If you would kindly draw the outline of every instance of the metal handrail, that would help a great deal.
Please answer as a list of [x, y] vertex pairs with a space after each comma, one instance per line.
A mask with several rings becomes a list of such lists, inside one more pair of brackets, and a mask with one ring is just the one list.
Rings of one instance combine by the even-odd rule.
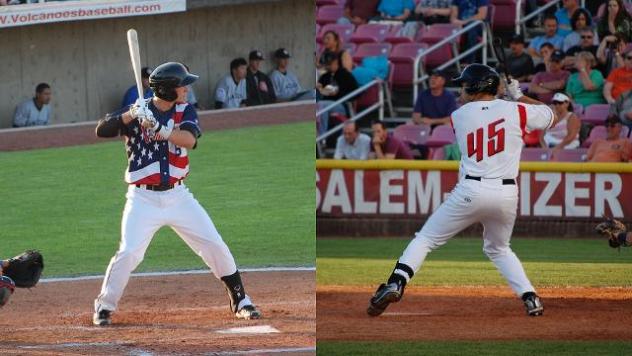
[[[335, 102], [316, 112], [317, 117], [331, 110], [338, 105], [346, 103], [350, 99], [366, 91], [370, 88], [376, 85], [378, 86], [378, 101], [374, 104], [357, 113], [347, 120], [356, 121], [372, 112], [378, 109], [379, 119], [383, 121], [384, 115], [384, 80], [377, 78], [358, 88], [350, 93], [339, 99]], [[339, 124], [316, 138], [317, 143], [327, 138], [338, 131], [341, 130], [344, 124]]]
[[450, 35], [417, 55], [414, 62], [413, 69], [413, 105], [414, 107], [418, 92], [418, 84], [429, 77], [425, 74], [420, 79], [419, 75], [422, 59], [430, 53], [437, 50], [446, 44], [450, 43], [459, 36], [478, 26], [482, 26], [482, 41], [474, 46], [470, 47], [467, 51], [460, 53], [454, 58], [438, 67], [438, 69], [443, 69], [456, 62], [477, 50], [482, 48], [482, 56], [483, 64], [487, 64], [487, 33], [488, 29], [486, 23], [480, 20], [474, 20], [476, 21], [469, 22], [467, 26], [455, 31]]
[[522, 0], [517, 0], [516, 7], [516, 14], [515, 33], [519, 35], [521, 32], [521, 27], [526, 27], [526, 22], [546, 11], [548, 9], [559, 4], [561, 0], [554, 0], [549, 2], [543, 6], [540, 7], [528, 15], [520, 18], [520, 14], [522, 7]]

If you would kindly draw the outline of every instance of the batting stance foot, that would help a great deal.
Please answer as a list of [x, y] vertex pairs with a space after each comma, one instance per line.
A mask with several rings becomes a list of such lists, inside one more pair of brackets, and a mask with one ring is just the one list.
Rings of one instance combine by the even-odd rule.
[[111, 325], [111, 311], [107, 310], [102, 310], [93, 314], [93, 324], [96, 326], [104, 326]]
[[543, 315], [543, 305], [541, 302], [539, 297], [533, 292], [528, 292], [523, 294], [522, 299], [526, 308], [527, 315], [532, 316], [539, 316]]
[[240, 319], [250, 320], [254, 320], [262, 318], [261, 317], [261, 312], [253, 305], [247, 305], [245, 306], [235, 313], [235, 316]]
[[390, 303], [400, 302], [403, 294], [403, 288], [400, 284], [394, 283], [388, 284], [381, 284], [378, 288], [373, 297], [371, 298], [369, 306], [367, 310], [368, 315], [375, 317], [381, 315], [385, 310]]

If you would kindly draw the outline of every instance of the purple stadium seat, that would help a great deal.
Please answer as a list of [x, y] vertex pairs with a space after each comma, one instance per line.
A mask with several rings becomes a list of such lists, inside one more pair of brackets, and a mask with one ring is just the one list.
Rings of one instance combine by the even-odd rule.
[[358, 26], [358, 27], [351, 37], [350, 41], [357, 44], [368, 43], [376, 43], [383, 42], [384, 38], [389, 34], [390, 29], [390, 25], [380, 24], [366, 24]]
[[340, 24], [330, 23], [323, 26], [316, 40], [318, 43], [322, 43], [322, 38], [326, 32], [331, 31], [336, 32], [339, 36], [343, 43], [347, 43], [353, 34], [354, 29], [354, 25], [350, 24]]
[[580, 116], [580, 119], [584, 112], [584, 108], [582, 104], [577, 103], [573, 102], [572, 104], [573, 108], [573, 112]]
[[343, 16], [344, 10], [342, 6], [334, 5], [326, 5], [318, 8], [316, 18], [316, 23], [322, 25], [330, 23], [336, 23], [339, 18]]
[[348, 51], [351, 56], [353, 56], [357, 49], [357, 45], [349, 42], [350, 43], [344, 43], [342, 48], [347, 51]]
[[394, 47], [388, 59], [394, 64], [393, 73], [393, 80], [392, 84], [397, 87], [408, 87], [412, 85], [414, 60], [421, 51], [427, 49], [427, 44], [417, 43], [400, 43]]
[[577, 148], [575, 149], [566, 149], [558, 151], [558, 153], [553, 155], [551, 160], [559, 162], [582, 162], [586, 161], [587, 154], [588, 148]]
[[590, 146], [595, 140], [600, 139], [605, 139], [607, 136], [607, 131], [606, 127], [602, 125], [598, 125], [593, 128], [590, 132], [590, 133], [586, 139], [582, 144], [582, 147], [590, 147]]
[[589, 123], [596, 125], [602, 125], [607, 117], [609, 112], [609, 104], [592, 104], [585, 108], [583, 116], [581, 117], [581, 121]]
[[384, 56], [388, 57], [391, 51], [391, 44], [387, 43], [363, 43], [358, 46], [353, 56], [354, 62], [359, 63], [364, 57], [375, 56]]
[[[515, 29], [516, 9], [517, 4], [515, 0], [492, 0], [492, 3], [495, 9], [491, 22], [493, 30], [509, 30], [513, 31]], [[523, 7], [527, 2], [522, 2]]]
[[345, 4], [340, 2], [342, 1], [336, 0], [316, 0], [316, 6], [321, 7], [327, 5], [336, 5], [338, 6], [343, 5]]
[[426, 143], [430, 135], [431, 129], [430, 125], [424, 125], [404, 124], [396, 127], [394, 131], [393, 135], [401, 141], [411, 144], [416, 145], [422, 145]]
[[455, 135], [453, 130], [451, 126], [447, 125], [440, 125], [435, 128], [430, 136], [426, 142], [426, 146], [433, 148], [436, 147], [441, 147], [448, 144], [455, 142]]
[[424, 28], [424, 30], [419, 32], [417, 39], [418, 41], [426, 43], [436, 43], [442, 40], [451, 35], [453, 32], [458, 30], [457, 26], [450, 24], [433, 24]]
[[[400, 35], [400, 31], [402, 27], [401, 25], [391, 25], [389, 32], [384, 39], [385, 42], [388, 42], [394, 45], [401, 43], [411, 43], [415, 41], [409, 37]], [[419, 31], [422, 31], [425, 26], [423, 23], [420, 23], [420, 27]], [[417, 36], [420, 33], [418, 32]]]
[[521, 155], [521, 161], [549, 161], [551, 155], [549, 149], [539, 148], [523, 148]]

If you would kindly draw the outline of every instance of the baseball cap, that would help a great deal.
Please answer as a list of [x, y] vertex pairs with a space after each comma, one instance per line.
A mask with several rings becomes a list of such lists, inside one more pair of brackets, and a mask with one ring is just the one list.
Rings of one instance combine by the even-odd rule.
[[553, 102], [564, 102], [569, 101], [570, 103], [570, 98], [566, 95], [563, 93], [559, 92], [555, 94], [552, 99]]
[[514, 35], [510, 40], [510, 44], [513, 43], [518, 43], [525, 44], [525, 42], [523, 36], [519, 35]]
[[153, 71], [153, 69], [149, 67], [143, 67], [141, 70], [141, 77], [144, 78], [149, 78], [151, 74]]
[[563, 52], [559, 50], [555, 50], [551, 55], [551, 60], [554, 61], [558, 62], [563, 60], [565, 57]]
[[284, 48], [280, 48], [276, 50], [274, 54], [275, 58], [280, 58], [282, 59], [289, 58], [291, 57], [289, 52]]
[[249, 53], [249, 60], [264, 60], [262, 52], [258, 50], [254, 50]]

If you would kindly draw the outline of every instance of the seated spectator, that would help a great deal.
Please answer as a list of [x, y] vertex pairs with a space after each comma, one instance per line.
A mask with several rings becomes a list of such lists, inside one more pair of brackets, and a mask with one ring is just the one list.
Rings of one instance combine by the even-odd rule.
[[632, 151], [632, 143], [626, 138], [620, 138], [622, 126], [618, 118], [614, 115], [610, 115], [605, 121], [605, 125], [607, 129], [607, 135], [606, 139], [598, 139], [593, 142], [589, 148], [587, 155], [587, 160], [591, 162], [629, 162]]
[[565, 92], [573, 99], [573, 101], [586, 107], [592, 104], [597, 104], [606, 103], [602, 93], [603, 91], [604, 80], [601, 72], [593, 68], [596, 63], [594, 56], [588, 52], [579, 52], [576, 56], [575, 64], [578, 72], [571, 74], [567, 83]]
[[552, 44], [555, 49], [562, 49], [563, 45], [564, 37], [557, 35], [557, 28], [558, 24], [555, 16], [546, 16], [544, 19], [544, 26], [545, 34], [534, 38], [531, 41], [528, 48], [528, 52], [535, 60], [542, 58], [538, 52], [538, 50], [542, 44], [547, 42]]
[[541, 45], [538, 53], [540, 54], [540, 58], [537, 59], [538, 62], [534, 69], [534, 73], [543, 72], [547, 70], [546, 65], [550, 59], [551, 54], [555, 51], [555, 47], [551, 44], [547, 42], [546, 42]]
[[247, 101], [247, 106], [254, 106], [275, 103], [276, 101], [276, 95], [274, 91], [274, 88], [270, 79], [266, 74], [259, 70], [262, 61], [264, 60], [262, 52], [258, 50], [252, 50], [249, 55], [249, 63], [246, 78]]
[[290, 54], [285, 48], [280, 48], [275, 51], [274, 57], [275, 56], [277, 66], [275, 70], [270, 73], [270, 78], [274, 87], [274, 91], [278, 101], [312, 100], [315, 99], [315, 90], [303, 90], [295, 74], [288, 70]]
[[368, 21], [378, 15], [377, 8], [379, 0], [347, 0], [345, 4], [344, 11], [344, 16], [339, 19], [338, 22], [340, 24], [346, 24], [350, 23], [357, 26], [368, 23]]
[[247, 63], [244, 58], [236, 58], [230, 62], [230, 74], [221, 79], [218, 83], [215, 92], [215, 109], [238, 108], [246, 105], [246, 100], [247, 96], [246, 89], [246, 81]]
[[[339, 62], [343, 67], [349, 71], [353, 70], [353, 62], [352, 57], [347, 50], [342, 49], [342, 42], [338, 34], [334, 31], [327, 31], [323, 36], [323, 53], [328, 52], [333, 53], [338, 55]], [[317, 67], [322, 69], [321, 60], [322, 53], [317, 59]]]
[[354, 122], [349, 120], [344, 123], [342, 136], [338, 137], [334, 155], [334, 159], [366, 160], [371, 149], [371, 138], [367, 135], [359, 132], [357, 124]]
[[[455, 25], [462, 27], [466, 26], [471, 21], [479, 20], [482, 21], [486, 21], [488, 17], [488, 12], [489, 0], [452, 0], [452, 11], [450, 17], [450, 22]], [[480, 26], [477, 26], [466, 33], [463, 49], [470, 48], [477, 44], [482, 34], [482, 30]], [[476, 53], [473, 53], [464, 58], [464, 62], [468, 63], [472, 63], [476, 61]]]
[[554, 93], [565, 89], [567, 81], [571, 73], [562, 69], [562, 63], [564, 56], [561, 51], [556, 50], [549, 56], [549, 60], [545, 62], [547, 70], [543, 72], [538, 72], [533, 78], [529, 86], [528, 92], [536, 95], [538, 100], [544, 103], [549, 104], [553, 98]]
[[[322, 110], [357, 89], [358, 85], [352, 74], [345, 68], [339, 64], [339, 57], [336, 53], [332, 53], [327, 51], [321, 57], [321, 64], [325, 66], [326, 71], [319, 79], [316, 88], [318, 91], [318, 111]], [[347, 109], [345, 106], [346, 102], [337, 104], [334, 108], [317, 118], [318, 122], [319, 134], [327, 132], [329, 125], [329, 117], [332, 112], [348, 115]]]
[[[567, 53], [573, 46], [580, 46], [580, 44], [584, 38], [582, 36], [588, 35], [582, 31], [590, 31], [592, 43], [590, 43], [596, 47], [599, 43], [598, 38], [592, 27], [592, 18], [587, 10], [580, 8], [573, 14], [571, 21], [572, 29], [573, 31], [565, 36], [562, 50]], [[584, 47], [588, 47], [587, 41], [584, 41]]]
[[[572, 32], [572, 26], [571, 19], [575, 13], [580, 8], [578, 4], [578, 0], [562, 0], [563, 7], [559, 9], [554, 13], [558, 23], [558, 27], [557, 34], [562, 37], [565, 37]], [[562, 49], [561, 47], [557, 49]]]
[[613, 69], [625, 66], [624, 65], [624, 61], [622, 55], [626, 47], [626, 43], [623, 41], [623, 37], [620, 33], [615, 35], [609, 35], [604, 37], [597, 50], [597, 58], [603, 74], [607, 76]]
[[525, 44], [522, 36], [516, 35], [511, 39], [510, 44], [511, 53], [506, 59], [507, 70], [512, 77], [520, 82], [527, 81], [534, 71], [534, 64], [532, 58], [525, 51]]
[[413, 124], [422, 124], [435, 126], [450, 123], [450, 116], [457, 108], [456, 99], [453, 93], [444, 89], [447, 80], [449, 79], [446, 73], [436, 70], [430, 75], [429, 88], [419, 93], [415, 105], [412, 117]]
[[574, 114], [571, 102], [569, 97], [559, 91], [553, 97], [553, 108], [556, 115], [561, 119], [555, 126], [544, 131], [542, 138], [542, 148], [553, 148], [553, 156], [555, 152], [564, 149], [573, 149], [578, 148], [580, 144], [579, 140], [579, 136], [581, 125], [580, 119]]
[[569, 69], [574, 68], [575, 64], [575, 55], [580, 52], [586, 51], [592, 53], [596, 58], [598, 46], [594, 45], [594, 40], [595, 36], [593, 30], [586, 28], [580, 31], [580, 40], [579, 44], [572, 47], [565, 53], [566, 57], [563, 63], [564, 67]]
[[45, 83], [41, 83], [36, 86], [35, 97], [25, 101], [18, 105], [16, 108], [13, 121], [13, 127], [22, 127], [48, 125], [51, 114], [51, 108], [49, 104], [51, 99], [52, 93], [50, 86]]
[[378, 11], [382, 20], [405, 21], [409, 19], [411, 15], [415, 8], [414, 0], [380, 0], [378, 7]]
[[614, 69], [607, 77], [603, 90], [603, 96], [609, 104], [614, 104], [621, 94], [632, 89], [632, 50], [628, 49], [624, 54], [624, 66]]
[[628, 126], [628, 128], [632, 129], [632, 90], [622, 93], [616, 100], [614, 104], [610, 106], [610, 115], [616, 115], [624, 125]]
[[373, 150], [375, 154], [375, 159], [408, 159], [412, 160], [413, 156], [407, 144], [399, 140], [388, 133], [383, 121], [375, 121], [372, 125], [373, 136], [372, 143]]
[[597, 28], [598, 36], [602, 39], [609, 35], [615, 35], [618, 33], [623, 36], [623, 41], [627, 43], [632, 42], [632, 16], [627, 11], [622, 1], [620, 0], [608, 0], [604, 14], [598, 24]]
[[427, 25], [438, 23], [449, 23], [450, 20], [452, 0], [422, 0], [418, 2], [414, 12], [417, 16], [417, 19]]
[[[149, 85], [149, 78], [153, 70], [153, 69], [144, 66], [141, 70], [141, 80], [144, 93], [144, 98], [147, 99], [153, 97], [153, 92]], [[122, 108], [129, 106], [135, 103], [138, 98], [138, 91], [136, 85], [132, 85], [126, 92], [122, 101]]]

